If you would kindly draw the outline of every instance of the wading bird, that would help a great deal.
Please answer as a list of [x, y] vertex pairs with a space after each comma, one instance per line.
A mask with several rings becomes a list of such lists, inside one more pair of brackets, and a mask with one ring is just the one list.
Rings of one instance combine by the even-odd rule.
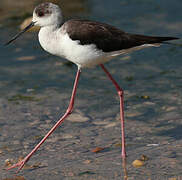
[[166, 41], [178, 39], [174, 37], [167, 37], [149, 36], [127, 33], [117, 28], [107, 24], [94, 21], [77, 19], [72, 19], [67, 21], [63, 23], [63, 19], [62, 12], [58, 5], [51, 3], [47, 2], [39, 5], [34, 9], [32, 22], [23, 30], [5, 44], [8, 45], [22, 34], [29, 29], [34, 26], [40, 26], [41, 28], [38, 35], [40, 44], [44, 50], [54, 55], [62, 57], [76, 64], [78, 68], [75, 80], [69, 105], [65, 113], [59, 120], [45, 136], [25, 158], [21, 161], [9, 168], [10, 169], [18, 167], [18, 171], [22, 169], [25, 164], [30, 158], [38, 149], [41, 145], [64, 120], [72, 113], [73, 109], [75, 96], [80, 75], [82, 68], [96, 66], [94, 65], [99, 65], [114, 85], [116, 89], [119, 96], [120, 102], [121, 133], [122, 137], [122, 151], [121, 155], [124, 160], [126, 157], [125, 145], [124, 122], [124, 101], [123, 99], [124, 93], [122, 89], [104, 66], [103, 63], [104, 63], [116, 57], [130, 52], [148, 47], [153, 47], [158, 46]]

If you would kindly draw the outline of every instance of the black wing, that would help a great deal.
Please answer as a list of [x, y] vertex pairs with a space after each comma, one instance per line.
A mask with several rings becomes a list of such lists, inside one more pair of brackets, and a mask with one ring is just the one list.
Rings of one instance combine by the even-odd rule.
[[160, 37], [148, 36], [133, 34], [125, 33], [125, 32], [110, 25], [94, 21], [75, 19], [67, 21], [63, 26], [67, 29], [66, 30], [72, 40], [79, 40], [81, 45], [95, 44], [97, 48], [105, 52], [109, 52], [114, 51], [131, 48], [137, 46], [143, 45], [144, 44], [148, 44], [161, 43], [164, 41], [173, 40], [179, 38], [171, 37]]

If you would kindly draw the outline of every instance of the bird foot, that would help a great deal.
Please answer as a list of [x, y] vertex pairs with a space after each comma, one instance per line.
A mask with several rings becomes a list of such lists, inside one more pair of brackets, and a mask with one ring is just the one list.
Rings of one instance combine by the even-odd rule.
[[29, 159], [28, 155], [27, 157], [26, 157], [22, 160], [21, 160], [15, 164], [5, 170], [9, 170], [14, 168], [19, 167], [17, 171], [15, 172], [17, 173], [23, 168], [25, 164]]

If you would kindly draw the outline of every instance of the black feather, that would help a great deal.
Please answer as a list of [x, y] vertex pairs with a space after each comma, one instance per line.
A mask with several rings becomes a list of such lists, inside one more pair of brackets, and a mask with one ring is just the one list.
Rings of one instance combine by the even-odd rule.
[[81, 45], [95, 44], [97, 48], [104, 52], [119, 51], [117, 50], [127, 49], [145, 44], [150, 44], [161, 43], [164, 41], [174, 40], [179, 38], [173, 37], [162, 37], [148, 36], [133, 34], [127, 33], [110, 25], [94, 21], [75, 19], [71, 20], [70, 20], [63, 24], [63, 28], [65, 28], [67, 33], [68, 33], [70, 38], [73, 40], [77, 40], [79, 41]]

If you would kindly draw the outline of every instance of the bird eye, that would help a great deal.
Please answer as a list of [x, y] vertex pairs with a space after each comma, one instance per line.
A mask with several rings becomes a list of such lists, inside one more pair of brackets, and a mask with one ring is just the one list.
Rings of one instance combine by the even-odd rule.
[[44, 12], [43, 11], [39, 11], [37, 15], [40, 17], [44, 16]]

